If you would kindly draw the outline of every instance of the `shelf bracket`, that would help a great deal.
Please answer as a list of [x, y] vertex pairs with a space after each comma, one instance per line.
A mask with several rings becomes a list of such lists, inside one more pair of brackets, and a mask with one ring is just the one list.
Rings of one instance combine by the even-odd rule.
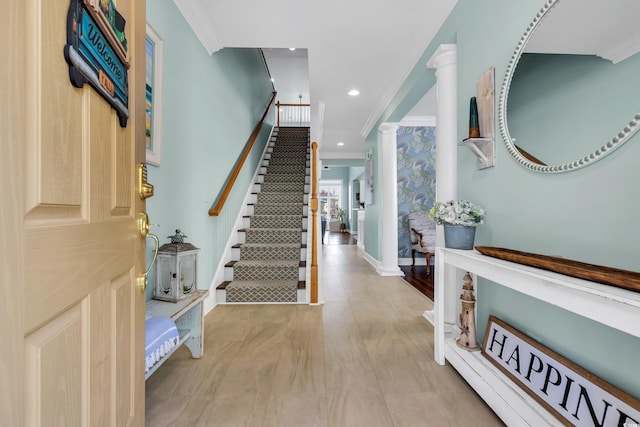
[[467, 146], [478, 159], [478, 169], [483, 169], [495, 166], [494, 142], [493, 139], [487, 138], [468, 138], [459, 143], [458, 146]]

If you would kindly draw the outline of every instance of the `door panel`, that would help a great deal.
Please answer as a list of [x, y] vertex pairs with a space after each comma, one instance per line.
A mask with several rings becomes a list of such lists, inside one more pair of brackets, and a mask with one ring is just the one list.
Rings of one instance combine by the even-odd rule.
[[[31, 31], [27, 32], [27, 86], [28, 136], [27, 179], [27, 212], [31, 211], [39, 206], [78, 207], [82, 201], [82, 170], [83, 94], [83, 90], [71, 88], [69, 81], [68, 67], [61, 50], [66, 43], [65, 25], [69, 1], [60, 1], [27, 0], [27, 26]], [[76, 209], [75, 216], [80, 213]]]
[[[113, 180], [111, 183], [113, 190], [111, 197], [111, 215], [116, 216], [129, 215], [130, 200], [131, 202], [135, 185], [133, 181], [134, 175], [131, 168], [130, 159], [130, 155], [132, 148], [131, 142], [133, 137], [132, 133], [127, 133], [117, 125], [116, 115], [114, 111], [114, 120], [116, 137], [113, 141], [113, 158], [111, 176]], [[143, 127], [142, 132], [145, 132]]]
[[[129, 119], [126, 128], [121, 127], [114, 109], [88, 84], [79, 89], [70, 84], [63, 48], [66, 43], [66, 22], [69, 0], [26, 0], [23, 9], [14, 13], [18, 19], [19, 33], [13, 35], [18, 51], [27, 52], [21, 67], [26, 80], [21, 96], [0, 101], [3, 124], [7, 116], [3, 111], [13, 100], [24, 113], [24, 120], [13, 123], [10, 132], [24, 137], [12, 142], [12, 146], [20, 147], [12, 159], [20, 158], [24, 171], [14, 184], [22, 193], [22, 217], [10, 220], [18, 229], [21, 259], [13, 269], [13, 276], [21, 281], [12, 285], [0, 283], [0, 295], [17, 294], [9, 300], [20, 305], [21, 310], [12, 310], [21, 333], [19, 341], [13, 341], [25, 358], [17, 368], [22, 379], [0, 387], [0, 391], [12, 390], [25, 398], [14, 400], [25, 422], [16, 425], [60, 425], [139, 426], [144, 424], [144, 294], [135, 287], [135, 277], [144, 270], [144, 242], [138, 231], [137, 218], [144, 205], [134, 192], [135, 164], [144, 160], [144, 125], [145, 1], [117, 0], [118, 9], [125, 19], [131, 67], [129, 71]], [[0, 218], [3, 231], [11, 223]]]
[[86, 363], [83, 354], [84, 343], [82, 334], [84, 321], [81, 307], [77, 305], [53, 320], [25, 339], [25, 384], [27, 396], [38, 396], [39, 399], [26, 399], [26, 425], [80, 426], [82, 422], [83, 378], [83, 369], [78, 369]]
[[88, 416], [90, 426], [108, 426], [112, 411], [110, 399], [104, 399], [103, 394], [109, 395], [113, 394], [111, 377], [113, 369], [112, 364], [113, 357], [112, 350], [112, 312], [111, 301], [112, 293], [110, 287], [98, 287], [91, 295], [88, 301], [90, 306], [88, 317], [89, 323], [87, 327], [88, 337], [91, 341], [88, 356], [91, 366], [88, 381], [88, 395], [90, 412]]
[[44, 226], [26, 230], [25, 244], [29, 255], [25, 261], [25, 280], [30, 285], [25, 288], [26, 304], [29, 309], [25, 311], [25, 331], [31, 331], [72, 305], [76, 304], [93, 291], [109, 283], [113, 276], [119, 276], [131, 269], [134, 258], [134, 247], [137, 238], [134, 219], [126, 221], [113, 221], [76, 225]]
[[[128, 426], [133, 414], [133, 408], [132, 404], [134, 400], [135, 382], [134, 368], [137, 361], [133, 360], [135, 356], [130, 349], [136, 345], [133, 340], [137, 339], [135, 333], [135, 308], [133, 304], [137, 291], [132, 284], [134, 276], [133, 272], [115, 281], [112, 286], [111, 315], [111, 330], [113, 334], [113, 344], [111, 348], [113, 364], [112, 375], [115, 382], [114, 392], [112, 398], [115, 402], [115, 426]], [[143, 341], [145, 337], [140, 337]]]

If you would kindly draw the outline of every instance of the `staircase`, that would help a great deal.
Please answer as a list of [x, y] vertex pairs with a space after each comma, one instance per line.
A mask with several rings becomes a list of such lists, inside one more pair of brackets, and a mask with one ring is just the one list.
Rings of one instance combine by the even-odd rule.
[[275, 128], [260, 169], [251, 202], [247, 206], [248, 215], [243, 218], [244, 226], [239, 232], [239, 242], [232, 247], [232, 260], [225, 265], [225, 281], [217, 287], [217, 301], [226, 303], [301, 302], [306, 300], [305, 283], [306, 272], [307, 210], [310, 177], [309, 142], [309, 128], [295, 127]]

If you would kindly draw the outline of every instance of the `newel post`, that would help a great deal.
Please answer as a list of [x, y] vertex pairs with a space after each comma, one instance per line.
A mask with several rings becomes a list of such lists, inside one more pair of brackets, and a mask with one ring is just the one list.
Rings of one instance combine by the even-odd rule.
[[277, 126], [280, 127], [280, 104], [279, 100], [276, 104], [277, 108]]
[[312, 162], [311, 160], [312, 174], [311, 180], [312, 190], [310, 205], [312, 214], [312, 242], [311, 246], [312, 250], [311, 261], [311, 274], [310, 303], [314, 304], [318, 304], [318, 272], [317, 249], [318, 234], [317, 225], [318, 199], [317, 186], [318, 186], [317, 165], [317, 152], [318, 144], [314, 141], [311, 146], [312, 148]]

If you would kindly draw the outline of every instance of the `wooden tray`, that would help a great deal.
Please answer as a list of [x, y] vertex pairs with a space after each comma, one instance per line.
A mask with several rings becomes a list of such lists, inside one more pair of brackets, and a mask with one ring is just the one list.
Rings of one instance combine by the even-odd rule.
[[621, 288], [637, 292], [640, 292], [640, 273], [631, 271], [595, 265], [567, 259], [524, 252], [508, 249], [494, 247], [480, 246], [476, 246], [475, 249], [482, 254], [512, 262], [547, 270], [575, 277]]

